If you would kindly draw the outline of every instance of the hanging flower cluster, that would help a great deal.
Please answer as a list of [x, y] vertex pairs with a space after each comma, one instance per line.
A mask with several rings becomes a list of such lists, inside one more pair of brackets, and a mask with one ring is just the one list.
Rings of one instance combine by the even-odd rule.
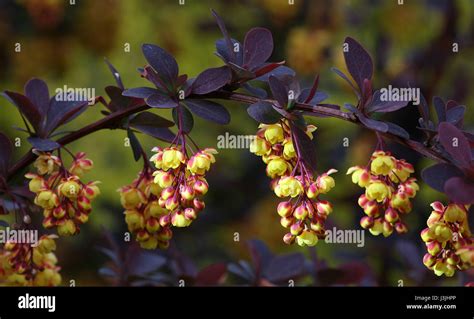
[[57, 266], [57, 259], [54, 253], [56, 246], [55, 239], [58, 237], [54, 235], [46, 235], [41, 237], [36, 245], [32, 246], [30, 244], [7, 242], [0, 251], [0, 285], [13, 286], [58, 286], [61, 282], [61, 276], [59, 273], [60, 267]]
[[74, 157], [70, 168], [66, 169], [61, 159], [58, 157], [49, 153], [35, 152], [38, 156], [34, 163], [37, 173], [28, 173], [24, 176], [30, 180], [29, 185], [30, 191], [36, 194], [34, 203], [42, 208], [44, 217], [42, 225], [46, 228], [50, 228], [57, 227], [58, 234], [62, 236], [68, 236], [77, 234], [80, 230], [80, 225], [86, 223], [92, 210], [91, 201], [100, 194], [97, 181], [93, 182], [84, 183], [80, 180], [82, 176], [93, 168], [93, 163], [91, 159], [86, 158], [86, 154], [82, 152], [77, 153]]
[[398, 160], [388, 152], [378, 150], [373, 153], [367, 167], [355, 166], [348, 169], [347, 174], [352, 174], [352, 182], [365, 189], [365, 193], [359, 197], [358, 203], [366, 215], [359, 222], [364, 229], [368, 229], [375, 236], [382, 234], [386, 237], [392, 234], [394, 230], [399, 234], [406, 233], [408, 229], [406, 225], [402, 220], [403, 215], [409, 213], [412, 209], [411, 199], [415, 197], [419, 187], [415, 178], [409, 177], [414, 171], [413, 166], [409, 163], [402, 159]]
[[421, 238], [425, 242], [428, 252], [423, 259], [425, 266], [434, 271], [437, 276], [444, 275], [450, 277], [454, 275], [456, 270], [466, 270], [474, 265], [474, 243], [467, 219], [467, 206], [451, 203], [446, 206], [439, 202], [435, 202], [431, 204], [433, 210], [427, 221], [428, 227], [421, 232]]
[[200, 197], [206, 194], [209, 186], [204, 176], [215, 159], [216, 150], [209, 148], [201, 150], [188, 159], [187, 155], [176, 147], [171, 147], [162, 149], [157, 147], [152, 150], [156, 153], [150, 159], [158, 170], [153, 172], [149, 169], [144, 170], [132, 184], [121, 188], [120, 192], [122, 205], [125, 209], [126, 220], [129, 230], [136, 234], [137, 240], [143, 248], [151, 249], [160, 248], [167, 248], [172, 235], [171, 226], [178, 227], [187, 227], [197, 218], [197, 214], [206, 206]]
[[[266, 173], [272, 179], [271, 186], [276, 195], [280, 198], [290, 198], [278, 204], [277, 211], [281, 218], [281, 225], [290, 231], [282, 237], [284, 242], [288, 244], [296, 243], [301, 246], [315, 246], [319, 240], [325, 237], [325, 229], [324, 224], [327, 217], [332, 211], [332, 203], [319, 198], [320, 195], [328, 193], [335, 185], [335, 181], [331, 176], [336, 170], [332, 169], [325, 173], [318, 176], [313, 175], [302, 160], [298, 153], [298, 147], [295, 147], [291, 128], [288, 120], [282, 120], [277, 124], [261, 124], [255, 138], [250, 147], [251, 152], [262, 157], [263, 162], [267, 165]], [[313, 133], [317, 128], [313, 125], [306, 125], [306, 134], [312, 139]]]

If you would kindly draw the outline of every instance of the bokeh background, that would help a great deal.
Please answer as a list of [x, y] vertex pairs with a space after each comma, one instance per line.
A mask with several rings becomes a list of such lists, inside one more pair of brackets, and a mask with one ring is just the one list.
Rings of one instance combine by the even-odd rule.
[[[95, 87], [97, 95], [105, 95], [104, 87], [115, 83], [103, 60], [106, 56], [120, 72], [126, 88], [146, 85], [135, 69], [145, 64], [140, 48], [141, 43], [156, 43], [176, 56], [182, 73], [194, 76], [205, 68], [223, 65], [214, 54], [214, 43], [221, 35], [210, 12], [211, 7], [222, 16], [232, 37], [242, 41], [247, 30], [254, 26], [268, 27], [273, 33], [275, 45], [272, 61], [285, 60], [296, 72], [308, 87], [316, 74], [320, 74], [320, 89], [328, 93], [332, 103], [355, 102], [350, 89], [329, 69], [333, 66], [345, 70], [341, 44], [346, 36], [353, 36], [368, 49], [375, 61], [375, 86], [393, 85], [419, 87], [429, 102], [434, 95], [456, 100], [467, 106], [466, 126], [472, 128], [474, 113], [470, 107], [474, 102], [473, 3], [469, 0], [431, 0], [407, 1], [401, 6], [394, 0], [381, 1], [369, 0], [294, 0], [294, 5], [289, 5], [288, 0], [222, 1], [186, 0], [183, 6], [176, 0], [135, 1], [113, 0], [76, 0], [73, 6], [69, 0], [0, 0], [0, 89], [22, 91], [25, 82], [33, 76], [47, 80], [51, 92], [58, 87]], [[246, 149], [222, 149], [209, 175], [210, 191], [206, 196], [206, 210], [191, 227], [175, 231], [172, 250], [189, 257], [198, 269], [217, 262], [234, 263], [240, 259], [250, 260], [247, 241], [256, 237], [277, 254], [298, 252], [331, 268], [342, 267], [361, 274], [347, 284], [364, 285], [398, 285], [401, 279], [405, 285], [462, 285], [471, 280], [468, 274], [458, 274], [450, 279], [438, 278], [422, 266], [424, 247], [419, 235], [430, 212], [429, 202], [446, 199], [424, 184], [407, 219], [410, 231], [405, 236], [375, 237], [366, 232], [365, 246], [320, 243], [311, 250], [283, 244], [284, 233], [275, 210], [278, 201], [269, 189], [264, 164]], [[104, 285], [113, 283], [98, 273], [108, 259], [95, 248], [104, 244], [104, 228], [122, 245], [126, 228], [116, 189], [130, 183], [143, 164], [134, 162], [131, 149], [124, 146], [125, 131], [102, 131], [69, 145], [73, 151], [84, 151], [95, 161], [95, 169], [86, 177], [102, 181], [102, 194], [96, 202], [91, 218], [76, 237], [59, 239], [58, 256], [65, 285], [72, 279], [79, 285]], [[359, 220], [362, 214], [356, 203], [360, 191], [344, 173], [349, 166], [366, 162], [375, 145], [374, 135], [355, 126], [335, 120], [311, 118], [307, 120], [319, 127], [316, 136], [320, 172], [332, 167], [340, 170], [335, 176], [337, 188], [326, 197], [336, 206], [328, 224], [343, 229], [360, 229]], [[232, 115], [232, 124], [219, 127], [197, 119], [192, 136], [201, 146], [216, 147], [219, 134], [254, 134], [258, 125], [248, 116], [243, 105], [226, 103]], [[10, 136], [22, 138], [22, 145], [14, 152], [17, 158], [29, 150], [26, 136], [11, 127], [22, 125], [21, 118], [3, 97], [0, 101], [0, 128]], [[386, 117], [403, 126], [416, 138], [417, 109], [409, 107]], [[405, 158], [416, 165], [417, 173], [431, 162], [400, 146], [389, 144], [389, 148], [400, 158]], [[67, 126], [73, 130], [100, 118], [102, 106], [96, 105]], [[146, 149], [165, 144], [145, 136], [139, 136]], [[316, 284], [310, 277], [302, 277], [300, 284]], [[459, 43], [459, 52], [452, 52], [453, 42]], [[344, 137], [349, 138], [350, 147], [343, 147]], [[229, 274], [226, 283], [239, 282]], [[15, 43], [21, 43], [21, 52], [15, 52]], [[237, 231], [240, 241], [233, 241]], [[131, 51], [123, 50], [128, 43]]]

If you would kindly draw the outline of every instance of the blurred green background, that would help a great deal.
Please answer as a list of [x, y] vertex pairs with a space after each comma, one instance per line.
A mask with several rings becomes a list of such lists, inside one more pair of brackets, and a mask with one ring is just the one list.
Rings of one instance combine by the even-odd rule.
[[[97, 95], [105, 95], [104, 87], [115, 83], [102, 58], [107, 57], [119, 71], [126, 87], [147, 86], [135, 69], [145, 64], [140, 47], [142, 43], [155, 43], [176, 56], [181, 72], [193, 77], [205, 68], [223, 65], [214, 54], [214, 43], [221, 35], [210, 12], [211, 7], [222, 16], [232, 37], [242, 41], [247, 30], [254, 26], [268, 27], [274, 34], [275, 49], [271, 61], [284, 61], [297, 72], [303, 83], [309, 86], [316, 73], [320, 75], [320, 89], [328, 93], [332, 103], [355, 102], [354, 97], [347, 85], [329, 69], [333, 66], [345, 70], [341, 47], [345, 36], [353, 36], [368, 49], [375, 61], [375, 87], [392, 85], [419, 87], [429, 102], [434, 94], [470, 106], [474, 104], [474, 93], [471, 89], [474, 81], [473, 8], [471, 0], [407, 1], [401, 6], [394, 0], [381, 1], [361, 0], [296, 0], [289, 6], [288, 0], [222, 1], [186, 0], [184, 6], [175, 1], [76, 0], [74, 5], [64, 0], [0, 1], [0, 88], [21, 92], [25, 82], [33, 76], [47, 80], [52, 94], [57, 87], [95, 87]], [[248, 257], [244, 241], [253, 238], [262, 239], [274, 252], [308, 251], [297, 246], [286, 246], [281, 239], [284, 233], [275, 210], [278, 201], [269, 188], [264, 163], [244, 149], [222, 149], [209, 175], [210, 191], [206, 196], [206, 210], [191, 227], [174, 231], [174, 245], [200, 265]], [[58, 256], [65, 285], [73, 278], [80, 285], [101, 285], [106, 283], [96, 272], [105, 259], [94, 247], [102, 243], [101, 231], [105, 228], [120, 236], [126, 229], [116, 189], [131, 182], [141, 168], [141, 163], [134, 162], [130, 148], [124, 146], [125, 132], [103, 130], [72, 144], [69, 149], [86, 152], [94, 161], [96, 167], [86, 178], [102, 181], [102, 194], [96, 202], [90, 221], [81, 228], [81, 234], [71, 238], [60, 238]], [[401, 278], [406, 285], [423, 284], [456, 285], [462, 283], [462, 274], [449, 280], [427, 274], [427, 281], [411, 279], [402, 255], [393, 248], [400, 237], [419, 249], [419, 264], [424, 253], [419, 234], [430, 211], [429, 202], [446, 198], [421, 183], [422, 190], [415, 200], [415, 207], [408, 217], [409, 233], [402, 237], [395, 234], [388, 238], [373, 237], [367, 232], [365, 247], [319, 243], [316, 248], [318, 256], [334, 266], [354, 260], [369, 264], [374, 274], [374, 284], [396, 285]], [[320, 172], [333, 167], [340, 171], [335, 176], [337, 187], [327, 197], [336, 207], [329, 221], [340, 228], [359, 228], [359, 218], [363, 215], [356, 202], [360, 191], [345, 174], [348, 167], [366, 162], [375, 145], [373, 134], [337, 120], [310, 118], [310, 122], [319, 126], [316, 136]], [[232, 124], [218, 127], [198, 119], [192, 135], [201, 147], [216, 147], [218, 134], [254, 134], [258, 124], [248, 117], [243, 104], [226, 103], [232, 114]], [[23, 144], [14, 151], [17, 158], [29, 150], [25, 135], [11, 128], [23, 124], [13, 105], [0, 99], [0, 128], [12, 137], [20, 137]], [[416, 139], [417, 110], [413, 107], [387, 116], [407, 129]], [[96, 105], [67, 126], [73, 131], [100, 118], [102, 106]], [[417, 173], [430, 162], [403, 148], [390, 144], [389, 148], [400, 158], [405, 158], [416, 165]], [[140, 139], [147, 150], [163, 143], [141, 135]], [[472, 128], [474, 114], [468, 106], [466, 126]], [[459, 42], [459, 52], [452, 52], [452, 42]], [[350, 147], [343, 147], [344, 137], [349, 137]], [[240, 233], [240, 242], [234, 242], [234, 232]], [[21, 52], [15, 52], [15, 43], [21, 43]], [[129, 43], [130, 53], [123, 50]]]

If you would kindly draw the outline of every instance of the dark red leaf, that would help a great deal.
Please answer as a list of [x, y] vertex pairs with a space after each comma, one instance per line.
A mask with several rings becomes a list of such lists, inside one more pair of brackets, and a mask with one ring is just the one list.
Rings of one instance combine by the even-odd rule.
[[230, 82], [232, 77], [232, 73], [228, 66], [222, 66], [224, 67], [212, 68], [208, 69], [199, 74], [193, 83], [192, 88], [192, 92], [196, 94], [205, 94], [216, 91], [224, 86]]
[[305, 264], [305, 259], [302, 253], [293, 253], [291, 254], [277, 256], [273, 258], [265, 269], [263, 273], [264, 277], [271, 282], [276, 283], [281, 283], [286, 282], [291, 279], [294, 280], [302, 276], [306, 273]]
[[286, 87], [284, 82], [283, 82], [278, 78], [270, 75], [269, 80], [269, 85], [273, 96], [279, 104], [281, 108], [286, 109], [286, 108], [288, 104], [288, 92], [287, 87]]
[[28, 137], [27, 139], [30, 144], [36, 149], [40, 151], [47, 152], [52, 151], [59, 148], [60, 146], [61, 145], [54, 141], [53, 140], [36, 137]]
[[470, 148], [469, 142], [463, 133], [457, 127], [450, 123], [446, 122], [441, 122], [438, 127], [439, 139], [443, 147], [453, 158], [462, 168], [468, 168], [471, 164], [472, 156]]
[[261, 65], [269, 59], [272, 53], [273, 49], [273, 38], [271, 33], [268, 29], [262, 28], [254, 28], [246, 33], [244, 44], [244, 54], [243, 61], [244, 67], [250, 70]]
[[209, 286], [216, 285], [222, 282], [226, 274], [227, 270], [227, 265], [223, 263], [216, 263], [218, 264], [213, 264], [206, 267], [199, 271], [196, 277], [195, 282], [195, 286]]
[[277, 68], [278, 68], [284, 64], [285, 63], [283, 60], [282, 62], [274, 63], [269, 63], [258, 69], [254, 71], [256, 77], [259, 77], [272, 71]]
[[388, 132], [392, 133], [392, 134], [396, 135], [405, 139], [409, 139], [410, 137], [409, 133], [403, 128], [399, 126], [396, 124], [389, 122], [385, 122], [385, 123], [388, 127]]
[[124, 90], [124, 86], [120, 75], [118, 71], [116, 69], [108, 60], [109, 59], [104, 58], [105, 61], [115, 80], [118, 87]]
[[10, 139], [4, 134], [0, 132], [0, 176], [5, 176], [7, 175], [10, 164], [11, 159], [13, 152], [13, 145]]
[[177, 102], [175, 101], [167, 95], [160, 93], [155, 93], [145, 99], [146, 104], [151, 107], [156, 108], [173, 108], [177, 106]]
[[24, 88], [25, 94], [32, 103], [36, 106], [42, 117], [43, 117], [47, 114], [50, 102], [50, 98], [47, 84], [41, 79], [33, 78], [26, 83]]
[[179, 72], [177, 63], [173, 56], [166, 51], [160, 47], [152, 44], [143, 44], [142, 49], [143, 53], [146, 59], [151, 66], [156, 71], [158, 75], [166, 84], [170, 85], [175, 83], [177, 77]]
[[355, 81], [358, 85], [361, 92], [362, 92], [364, 79], [371, 81], [373, 73], [373, 64], [372, 59], [368, 52], [363, 48], [361, 44], [354, 39], [350, 37], [346, 37], [345, 41], [348, 45], [348, 51], [344, 52], [344, 56], [347, 68], [350, 73]]
[[273, 255], [269, 249], [262, 240], [253, 239], [247, 241], [247, 245], [250, 253], [255, 270], [259, 273], [265, 269], [269, 264], [273, 258]]
[[220, 124], [228, 124], [230, 121], [230, 114], [226, 108], [218, 103], [206, 100], [187, 99], [183, 102], [190, 110], [191, 112], [204, 119]]
[[[181, 103], [179, 107], [173, 108], [172, 113], [173, 119], [177, 127], [183, 131], [183, 132], [188, 133], [192, 130], [194, 124], [194, 120], [192, 115], [191, 112], [183, 105]], [[179, 110], [179, 115], [178, 112], [178, 108]]]
[[449, 179], [453, 177], [459, 177], [464, 175], [462, 171], [461, 171], [456, 167], [450, 164], [440, 163], [426, 168], [422, 171], [421, 175], [424, 182], [434, 189], [440, 192], [444, 192], [445, 182]]
[[293, 142], [300, 153], [301, 158], [305, 164], [307, 168], [314, 172], [317, 166], [316, 155], [316, 150], [315, 146], [313, 142], [306, 133], [298, 126], [291, 123], [291, 127], [293, 134]]
[[467, 180], [467, 178], [459, 177], [453, 177], [446, 181], [444, 187], [444, 191], [453, 202], [460, 204], [466, 204], [466, 205], [474, 203], [474, 181]]
[[53, 97], [50, 107], [48, 111], [47, 119], [46, 124], [46, 129], [47, 135], [53, 131], [58, 127], [72, 120], [78, 116], [84, 111], [85, 111], [88, 105], [89, 101], [59, 101]]
[[130, 97], [140, 98], [144, 99], [147, 98], [153, 94], [158, 93], [160, 92], [156, 89], [147, 87], [136, 87], [138, 88], [133, 88], [124, 90], [122, 93], [123, 96]]
[[288, 67], [283, 65], [282, 65], [278, 67], [269, 72], [266, 73], [256, 78], [255, 80], [261, 81], [268, 82], [270, 76], [280, 77], [285, 76], [295, 76], [295, 71]]
[[37, 133], [40, 131], [40, 125], [42, 117], [40, 112], [38, 108], [25, 96], [19, 93], [9, 91], [5, 91], [4, 96], [11, 102], [18, 107], [20, 111], [26, 118], [33, 127]]
[[271, 103], [264, 101], [260, 101], [251, 105], [247, 109], [248, 114], [259, 123], [269, 124], [273, 124], [279, 121], [282, 117], [282, 115], [276, 111]]
[[372, 97], [372, 101], [371, 102], [365, 109], [367, 113], [379, 112], [383, 112], [383, 113], [396, 111], [404, 107], [408, 104], [406, 101], [382, 101], [381, 98], [381, 94], [379, 90], [375, 91]]
[[437, 114], [438, 122], [439, 123], [446, 121], [446, 106], [444, 102], [440, 97], [436, 96], [433, 99], [433, 104], [435, 108]]
[[215, 18], [219, 28], [224, 37], [226, 45], [227, 45], [229, 61], [232, 62], [236, 62], [235, 54], [233, 49], [233, 45], [230, 37], [225, 26], [225, 24], [221, 17], [212, 9], [211, 10], [212, 13]]

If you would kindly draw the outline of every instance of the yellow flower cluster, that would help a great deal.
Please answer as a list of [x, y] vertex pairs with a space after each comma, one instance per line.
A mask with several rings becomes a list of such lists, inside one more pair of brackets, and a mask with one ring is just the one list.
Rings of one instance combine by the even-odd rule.
[[[316, 246], [318, 239], [326, 237], [324, 224], [327, 217], [332, 211], [332, 204], [325, 200], [321, 200], [318, 196], [328, 193], [335, 185], [335, 181], [331, 176], [336, 170], [332, 169], [314, 178], [298, 155], [296, 148], [294, 147], [291, 129], [287, 120], [283, 120], [279, 123], [269, 125], [261, 124], [255, 138], [250, 147], [251, 152], [261, 157], [265, 164], [267, 164], [266, 173], [272, 180], [272, 189], [279, 198], [290, 198], [286, 201], [280, 202], [277, 208], [277, 212], [281, 218], [281, 225], [290, 231], [282, 237], [284, 242], [288, 244], [296, 243], [301, 246]], [[306, 134], [312, 139], [315, 126], [307, 125]]]
[[99, 195], [100, 191], [97, 185], [99, 182], [89, 182], [85, 184], [80, 180], [83, 174], [91, 170], [93, 166], [93, 162], [86, 158], [86, 153], [80, 152], [74, 158], [69, 171], [64, 167], [61, 159], [49, 153], [37, 153], [38, 156], [34, 163], [37, 173], [28, 173], [24, 176], [30, 180], [29, 185], [29, 190], [35, 194], [34, 203], [43, 209], [43, 227], [48, 228], [57, 227], [58, 234], [64, 236], [69, 236], [79, 233], [80, 229], [80, 225], [87, 222], [92, 209], [91, 201]]
[[444, 275], [450, 277], [454, 275], [456, 270], [465, 270], [474, 266], [474, 243], [468, 222], [466, 206], [452, 203], [445, 207], [441, 202], [435, 202], [431, 204], [433, 210], [428, 219], [427, 223], [428, 227], [421, 231], [421, 238], [425, 243], [428, 251], [423, 258], [424, 265], [433, 271], [438, 276]]
[[352, 175], [352, 182], [365, 189], [365, 193], [359, 197], [358, 203], [366, 215], [359, 221], [362, 227], [369, 230], [373, 235], [378, 235], [382, 234], [386, 237], [392, 234], [394, 230], [399, 234], [407, 232], [407, 226], [401, 219], [402, 215], [409, 213], [412, 209], [412, 204], [410, 200], [415, 197], [419, 188], [415, 178], [409, 178], [414, 171], [413, 166], [404, 160], [398, 160], [389, 153], [382, 151], [375, 151], [372, 155], [368, 167], [353, 166], [346, 173]]
[[217, 152], [213, 149], [207, 148], [198, 152], [188, 159], [186, 154], [175, 147], [153, 149], [156, 153], [149, 159], [154, 163], [157, 170], [153, 172], [149, 170], [142, 172], [138, 178], [131, 185], [120, 188], [120, 192], [122, 205], [125, 209], [126, 220], [129, 230], [136, 234], [137, 240], [143, 248], [149, 249], [162, 248], [167, 248], [172, 235], [171, 226], [178, 227], [187, 227], [197, 218], [197, 214], [206, 206], [200, 198], [207, 193], [209, 186], [204, 176], [215, 161], [214, 156]]
[[57, 259], [54, 253], [56, 248], [55, 239], [58, 236], [52, 235], [46, 235], [41, 237], [36, 245], [32, 246], [29, 244], [7, 242], [0, 251], [0, 286], [58, 286], [61, 282], [61, 276], [59, 273], [60, 267], [57, 266]]

